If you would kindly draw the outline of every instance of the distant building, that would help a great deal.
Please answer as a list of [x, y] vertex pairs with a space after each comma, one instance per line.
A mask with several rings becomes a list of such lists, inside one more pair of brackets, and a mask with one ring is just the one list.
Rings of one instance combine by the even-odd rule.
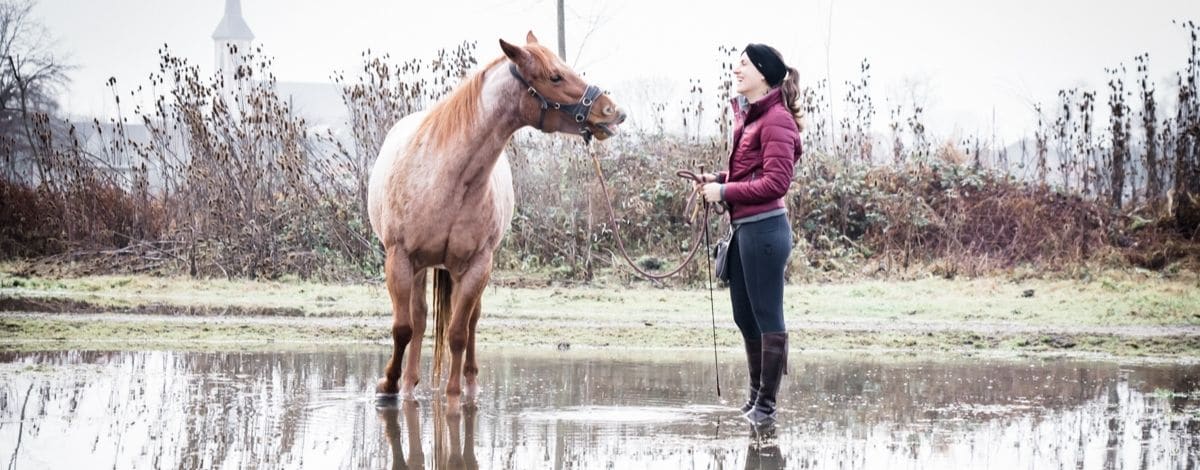
[[[340, 90], [334, 83], [293, 82], [279, 81], [274, 89], [296, 114], [304, 118], [310, 127], [339, 131], [345, 127], [347, 112], [342, 101]], [[243, 16], [240, 0], [226, 0], [224, 13], [212, 35], [214, 43], [214, 69], [223, 75], [226, 83], [232, 83], [233, 74], [241, 64], [241, 56], [252, 51], [255, 36]]]
[[[275, 84], [275, 91], [294, 113], [303, 118], [311, 134], [319, 133], [323, 135], [330, 130], [341, 139], [348, 139], [347, 112], [338, 86], [332, 83], [292, 82], [280, 81]], [[223, 75], [226, 86], [234, 82], [233, 75], [242, 63], [242, 56], [253, 51], [255, 36], [243, 16], [240, 0], [226, 0], [222, 17], [211, 35], [214, 53], [214, 75]], [[109, 119], [101, 119], [97, 122], [89, 118], [74, 122], [79, 142], [87, 153], [95, 156], [106, 171], [122, 174], [132, 174], [134, 167], [130, 150], [116, 151], [110, 142], [118, 133], [118, 126]], [[123, 137], [141, 144], [148, 144], [153, 140], [150, 131], [137, 119], [130, 119], [123, 124]], [[178, 133], [169, 133], [164, 142], [161, 138], [157, 144], [180, 148], [179, 159], [188, 159], [186, 138]], [[160, 187], [158, 162], [147, 162], [152, 187]], [[232, 96], [236, 90], [227, 90]]]
[[214, 47], [215, 70], [225, 74], [227, 84], [236, 68], [241, 65], [240, 59], [241, 55], [249, 52], [254, 39], [254, 35], [243, 17], [240, 0], [226, 0], [224, 14], [212, 35]]

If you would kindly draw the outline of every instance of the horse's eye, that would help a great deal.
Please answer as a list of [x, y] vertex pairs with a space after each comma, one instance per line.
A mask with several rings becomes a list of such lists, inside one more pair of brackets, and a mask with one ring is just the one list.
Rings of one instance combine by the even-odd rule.
[[552, 76], [551, 75], [550, 79], [553, 83], [557, 83], [561, 82], [563, 78], [562, 77], [562, 76], [557, 74]]

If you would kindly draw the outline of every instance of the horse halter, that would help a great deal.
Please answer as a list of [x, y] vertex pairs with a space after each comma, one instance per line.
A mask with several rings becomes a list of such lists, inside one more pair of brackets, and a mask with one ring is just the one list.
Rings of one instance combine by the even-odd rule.
[[586, 143], [591, 141], [592, 134], [584, 123], [597, 99], [604, 93], [600, 88], [594, 85], [588, 84], [579, 102], [571, 104], [564, 104], [549, 100], [536, 90], [521, 74], [515, 64], [510, 62], [509, 67], [510, 72], [522, 85], [526, 87], [529, 94], [540, 101], [540, 114], [537, 129], [544, 131], [544, 122], [547, 111], [552, 108], [573, 116], [576, 123], [580, 125], [580, 134]]

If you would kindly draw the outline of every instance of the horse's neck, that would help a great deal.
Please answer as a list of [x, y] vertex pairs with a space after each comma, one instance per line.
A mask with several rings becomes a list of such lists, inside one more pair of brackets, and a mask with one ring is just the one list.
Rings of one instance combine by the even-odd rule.
[[460, 135], [455, 136], [449, 144], [451, 150], [444, 155], [443, 163], [451, 173], [457, 173], [466, 181], [486, 181], [500, 154], [514, 133], [524, 125], [520, 118], [518, 107], [520, 96], [519, 88], [514, 86], [515, 82], [502, 65], [496, 65], [486, 71], [480, 101], [479, 114], [472, 125], [463, 127]]

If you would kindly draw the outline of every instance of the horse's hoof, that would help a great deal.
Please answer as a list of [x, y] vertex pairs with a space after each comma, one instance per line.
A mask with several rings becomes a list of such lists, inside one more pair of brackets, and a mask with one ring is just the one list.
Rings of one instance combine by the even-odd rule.
[[406, 385], [400, 389], [400, 396], [402, 396], [405, 401], [413, 401], [417, 400], [415, 392], [415, 386], [410, 386]]
[[394, 382], [390, 382], [386, 377], [380, 379], [377, 385], [376, 392], [377, 396], [384, 395], [389, 395], [394, 396], [398, 394], [399, 390], [398, 385]]
[[393, 394], [376, 394], [375, 399], [375, 407], [378, 409], [398, 409], [399, 403], [398, 396]]

